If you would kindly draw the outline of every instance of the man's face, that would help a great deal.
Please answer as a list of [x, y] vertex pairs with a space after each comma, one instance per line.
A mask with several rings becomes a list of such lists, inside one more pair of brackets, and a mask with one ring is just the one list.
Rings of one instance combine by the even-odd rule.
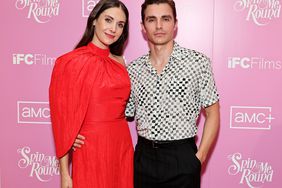
[[174, 32], [177, 27], [177, 22], [178, 21], [174, 20], [173, 13], [171, 8], [168, 4], [164, 3], [160, 3], [162, 4], [155, 4], [147, 6], [146, 10], [145, 11], [144, 23], [142, 23], [142, 28], [143, 32], [147, 35], [148, 41], [154, 45], [162, 45], [166, 44], [171, 41], [173, 41], [174, 36]]

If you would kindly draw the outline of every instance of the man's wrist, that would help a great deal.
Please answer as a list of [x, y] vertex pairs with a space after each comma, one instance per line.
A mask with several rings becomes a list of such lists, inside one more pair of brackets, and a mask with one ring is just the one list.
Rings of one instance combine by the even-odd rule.
[[205, 159], [206, 161], [206, 157], [207, 155], [203, 152], [199, 150], [196, 154], [196, 155], [201, 162], [202, 163], [204, 163]]

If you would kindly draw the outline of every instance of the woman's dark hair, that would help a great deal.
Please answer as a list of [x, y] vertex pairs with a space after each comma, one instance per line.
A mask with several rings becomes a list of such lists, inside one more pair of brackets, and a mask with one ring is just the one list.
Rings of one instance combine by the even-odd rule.
[[80, 47], [85, 46], [90, 42], [92, 41], [94, 34], [95, 27], [93, 24], [94, 20], [99, 18], [100, 14], [107, 9], [117, 7], [117, 8], [121, 8], [125, 14], [126, 18], [126, 21], [124, 26], [123, 31], [119, 39], [115, 42], [109, 46], [110, 50], [111, 53], [119, 56], [123, 54], [124, 46], [125, 43], [128, 37], [128, 29], [129, 31], [128, 21], [129, 15], [128, 10], [124, 4], [121, 1], [117, 0], [100, 0], [95, 6], [88, 17], [86, 29], [83, 35], [83, 36], [79, 42], [76, 46], [75, 49]]
[[141, 7], [141, 11], [142, 23], [144, 23], [145, 15], [145, 11], [148, 5], [158, 4], [162, 4], [164, 3], [168, 4], [171, 8], [173, 13], [174, 21], [177, 21], [177, 15], [176, 11], [175, 2], [172, 0], [145, 0]]

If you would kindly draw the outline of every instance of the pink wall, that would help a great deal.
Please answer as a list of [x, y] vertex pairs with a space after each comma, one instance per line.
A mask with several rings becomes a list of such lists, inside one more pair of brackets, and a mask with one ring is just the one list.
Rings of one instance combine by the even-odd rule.
[[[282, 36], [281, 0], [232, 0], [228, 1], [210, 0], [176, 0], [179, 22], [179, 26], [176, 41], [186, 47], [195, 49], [204, 53], [212, 59], [215, 77], [221, 98], [221, 126], [216, 145], [213, 149], [212, 154], [203, 170], [202, 187], [207, 188], [267, 187], [272, 188], [281, 187], [282, 167], [281, 163], [282, 153], [280, 135], [282, 131], [282, 112], [280, 108], [282, 104], [282, 81]], [[31, 187], [29, 188], [59, 187], [58, 165], [54, 155], [53, 139], [49, 117], [48, 96], [48, 87], [54, 59], [60, 55], [72, 49], [84, 30], [87, 18], [84, 17], [97, 1], [91, 0], [64, 1], [54, 0], [47, 6], [46, 0], [27, 0], [23, 1], [14, 0], [7, 2], [2, 2], [0, 9], [0, 17], [2, 25], [0, 38], [1, 44], [0, 81], [0, 111], [1, 117], [0, 136], [1, 140], [0, 145], [1, 150], [0, 161], [0, 188]], [[147, 52], [147, 45], [141, 34], [140, 21], [140, 6], [143, 1], [134, 1], [124, 0], [130, 12], [130, 35], [125, 54], [128, 63], [137, 57]], [[34, 14], [43, 8], [52, 10], [50, 17]], [[130, 127], [134, 143], [136, 143], [135, 125], [131, 122]], [[201, 135], [203, 124], [203, 118], [201, 118], [199, 136]]]

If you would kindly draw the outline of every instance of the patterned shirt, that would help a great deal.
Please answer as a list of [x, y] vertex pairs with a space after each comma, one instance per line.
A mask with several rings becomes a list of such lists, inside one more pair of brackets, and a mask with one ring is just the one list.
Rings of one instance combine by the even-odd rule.
[[170, 60], [159, 75], [156, 69], [151, 65], [150, 61], [149, 54], [143, 56], [135, 60], [128, 66], [128, 70], [131, 81], [131, 93], [129, 101], [126, 108], [126, 117], [135, 117], [138, 135], [146, 138], [150, 140], [175, 140], [193, 137], [197, 134], [197, 127], [196, 123], [202, 107], [207, 107], [217, 102], [219, 99], [213, 76], [210, 60], [204, 55], [195, 51], [181, 47], [176, 43], [174, 43], [173, 51], [169, 59]]

